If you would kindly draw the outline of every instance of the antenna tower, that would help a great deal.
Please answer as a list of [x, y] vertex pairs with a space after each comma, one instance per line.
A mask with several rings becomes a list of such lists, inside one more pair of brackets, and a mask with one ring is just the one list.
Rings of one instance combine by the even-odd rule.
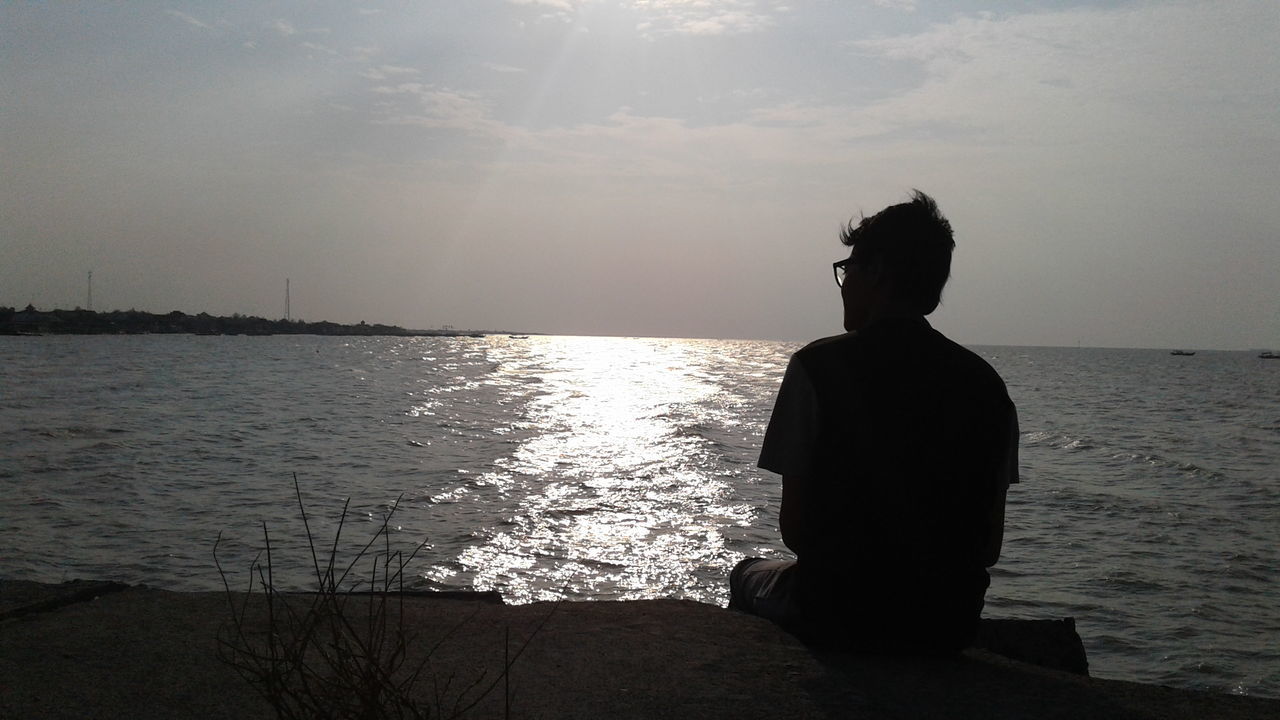
[[88, 270], [87, 289], [87, 308], [90, 312], [93, 310], [92, 293], [92, 278], [93, 272]]
[[286, 287], [285, 310], [285, 320], [291, 320], [290, 307], [290, 280], [286, 277]]

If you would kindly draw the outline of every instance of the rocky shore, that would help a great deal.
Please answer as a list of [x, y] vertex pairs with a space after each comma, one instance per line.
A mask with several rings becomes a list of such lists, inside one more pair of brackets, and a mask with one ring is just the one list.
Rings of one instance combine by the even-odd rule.
[[[416, 692], [446, 715], [456, 701], [479, 701], [465, 717], [562, 718], [1090, 718], [1280, 718], [1280, 701], [1196, 692], [1088, 677], [1075, 631], [1064, 622], [987, 621], [978, 646], [953, 659], [868, 657], [809, 648], [764, 621], [717, 607], [688, 601], [581, 602], [509, 606], [490, 593], [470, 599], [425, 594], [404, 597], [404, 619], [416, 636], [413, 647], [433, 650]], [[228, 628], [230, 606], [224, 593], [180, 593], [108, 583], [74, 582], [57, 585], [0, 580], [0, 718], [270, 718], [273, 710], [234, 669], [219, 659], [218, 636]], [[524, 647], [507, 678], [501, 677], [505, 659]]]

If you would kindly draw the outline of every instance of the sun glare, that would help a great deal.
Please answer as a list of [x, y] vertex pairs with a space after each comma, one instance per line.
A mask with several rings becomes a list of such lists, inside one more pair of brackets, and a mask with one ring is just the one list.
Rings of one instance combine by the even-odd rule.
[[710, 518], [729, 491], [726, 482], [701, 469], [697, 460], [707, 444], [696, 432], [698, 419], [689, 408], [716, 391], [715, 385], [700, 379], [688, 357], [689, 345], [681, 341], [580, 337], [530, 340], [512, 349], [502, 363], [513, 373], [542, 379], [519, 424], [536, 430], [486, 480], [501, 485], [519, 485], [521, 500], [487, 542], [464, 551], [458, 561], [475, 576], [475, 587], [500, 587], [511, 602], [521, 602], [573, 595], [623, 598], [669, 597], [687, 585], [686, 577], [701, 566], [713, 564], [724, 543]]

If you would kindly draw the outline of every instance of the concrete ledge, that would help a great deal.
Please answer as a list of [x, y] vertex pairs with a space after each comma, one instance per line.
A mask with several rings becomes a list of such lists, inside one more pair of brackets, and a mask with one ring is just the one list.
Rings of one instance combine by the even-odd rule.
[[131, 586], [111, 581], [96, 581], [74, 580], [58, 584], [45, 584], [27, 581], [12, 581], [0, 580], [0, 620], [35, 613], [53, 610], [63, 606], [85, 601], [110, 593], [127, 589]]
[[987, 650], [1005, 657], [1039, 666], [1087, 676], [1088, 672], [1087, 656], [1081, 639], [1076, 631], [1073, 617], [1057, 620], [1023, 620], [982, 618], [974, 648]]
[[[875, 657], [817, 651], [803, 645], [768, 622], [717, 607], [686, 601], [586, 602], [513, 606], [452, 598], [404, 597], [405, 620], [419, 635], [413, 646], [420, 650], [436, 646], [429, 665], [438, 680], [450, 679], [453, 694], [479, 679], [482, 685], [500, 677], [507, 640], [513, 648], [532, 638], [511, 672], [509, 698], [512, 718], [893, 718], [938, 717], [1026, 718], [1280, 718], [1280, 701], [1194, 692], [1099, 679], [1028, 664], [976, 648], [950, 660]], [[230, 619], [227, 599], [222, 593], [175, 593], [144, 588], [128, 588], [40, 611], [6, 615], [0, 622], [0, 717], [45, 718], [269, 718], [274, 714], [248, 683], [217, 658], [217, 632]], [[501, 684], [475, 707], [469, 717], [504, 717], [506, 697]], [[0, 607], [16, 596], [10, 583], [0, 583]], [[427, 681], [419, 687], [430, 698], [433, 686]], [[66, 588], [44, 586], [54, 596]]]

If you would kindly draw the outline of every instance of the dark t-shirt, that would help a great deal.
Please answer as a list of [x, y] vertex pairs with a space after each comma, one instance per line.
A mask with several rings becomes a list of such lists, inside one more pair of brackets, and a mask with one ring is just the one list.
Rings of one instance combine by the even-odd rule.
[[910, 635], [919, 631], [922, 643], [936, 644], [940, 635], [964, 643], [975, 629], [989, 577], [985, 569], [994, 511], [1009, 484], [1016, 481], [1017, 416], [1001, 378], [983, 359], [933, 330], [923, 318], [884, 320], [860, 332], [818, 340], [797, 352], [790, 362], [762, 448], [759, 466], [806, 485], [804, 526], [809, 540], [795, 567], [800, 605], [807, 617], [830, 633], [874, 646], [877, 638], [895, 646], [911, 645]]

